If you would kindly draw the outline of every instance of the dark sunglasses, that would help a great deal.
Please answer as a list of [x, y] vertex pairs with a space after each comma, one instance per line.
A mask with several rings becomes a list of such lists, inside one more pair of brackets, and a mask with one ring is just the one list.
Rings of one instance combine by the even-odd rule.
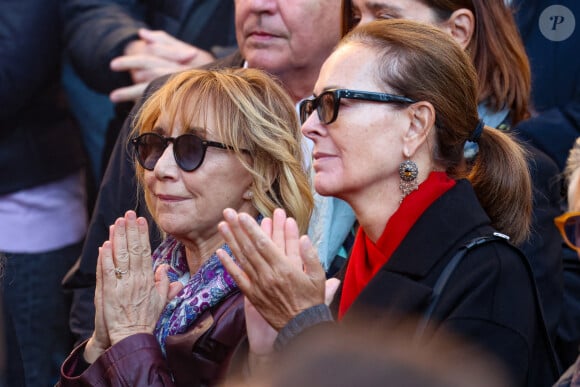
[[407, 97], [384, 93], [360, 91], [345, 89], [332, 89], [324, 92], [315, 98], [303, 100], [299, 105], [300, 119], [302, 125], [316, 109], [320, 121], [325, 124], [329, 124], [335, 121], [338, 115], [341, 98], [387, 103], [394, 103], [409, 104], [417, 102]]
[[569, 212], [555, 218], [554, 221], [558, 229], [566, 244], [571, 248], [576, 251], [580, 251], [580, 212]]
[[[135, 148], [137, 159], [141, 166], [147, 170], [152, 171], [168, 145], [172, 142], [174, 155], [177, 165], [183, 170], [189, 172], [196, 170], [203, 162], [208, 147], [214, 147], [233, 151], [234, 147], [217, 142], [205, 140], [193, 134], [186, 134], [175, 137], [167, 137], [153, 132], [149, 132], [134, 138], [131, 141]], [[241, 151], [247, 152], [245, 149]]]

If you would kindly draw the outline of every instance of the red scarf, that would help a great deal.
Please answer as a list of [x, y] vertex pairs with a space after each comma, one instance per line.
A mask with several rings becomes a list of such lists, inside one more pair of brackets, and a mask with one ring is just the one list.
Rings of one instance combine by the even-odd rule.
[[418, 189], [409, 194], [403, 201], [400, 206], [390, 218], [381, 236], [375, 245], [359, 227], [352, 250], [345, 276], [339, 308], [339, 319], [341, 319], [354, 301], [380, 268], [384, 266], [405, 237], [410, 229], [428, 207], [438, 198], [455, 185], [455, 181], [442, 172], [432, 172], [424, 182], [419, 185]]

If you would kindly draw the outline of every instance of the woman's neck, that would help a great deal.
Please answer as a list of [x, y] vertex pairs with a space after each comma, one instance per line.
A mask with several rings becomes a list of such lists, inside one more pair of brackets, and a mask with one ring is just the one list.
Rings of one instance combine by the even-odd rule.
[[215, 233], [212, 237], [204, 239], [200, 241], [182, 241], [185, 247], [186, 258], [190, 274], [192, 275], [198, 272], [200, 268], [215, 252], [219, 248], [225, 243], [223, 239], [219, 233]]
[[351, 197], [347, 197], [343, 199], [349, 203], [353, 210], [360, 227], [364, 230], [367, 236], [374, 242], [378, 240], [385, 228], [386, 224], [392, 215], [399, 207], [400, 192], [397, 185], [392, 187], [387, 186], [380, 189], [371, 191], [368, 187], [363, 191]]

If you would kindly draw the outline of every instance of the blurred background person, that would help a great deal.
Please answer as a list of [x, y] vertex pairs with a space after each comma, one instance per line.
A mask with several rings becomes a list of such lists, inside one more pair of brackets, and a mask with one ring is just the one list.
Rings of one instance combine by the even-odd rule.
[[505, 369], [492, 357], [452, 335], [443, 333], [436, 339], [422, 345], [413, 342], [413, 332], [405, 327], [400, 327], [380, 331], [369, 329], [364, 322], [335, 329], [317, 329], [307, 332], [283, 351], [277, 354], [276, 365], [246, 379], [232, 375], [223, 387], [240, 387], [244, 386], [261, 387], [292, 387], [296, 386], [311, 387], [349, 387], [354, 386], [377, 387], [504, 387], [512, 386]]
[[0, 89], [0, 229], [0, 253], [6, 256], [4, 272], [1, 281], [6, 357], [6, 384], [10, 386], [52, 386], [57, 379], [60, 365], [72, 346], [72, 336], [68, 327], [70, 297], [64, 294], [60, 284], [63, 277], [79, 256], [87, 225], [86, 191], [84, 178], [86, 161], [78, 126], [74, 122], [60, 84], [61, 58], [62, 54], [61, 33], [63, 22], [59, 14], [59, 0], [7, 1], [0, 3]]
[[75, 115], [81, 126], [84, 140], [90, 158], [93, 175], [92, 190], [98, 188], [114, 142], [122, 124], [134, 102], [142, 93], [149, 81], [161, 75], [203, 65], [235, 49], [234, 6], [231, 0], [199, 0], [187, 1], [177, 0], [169, 2], [154, 0], [63, 0], [61, 4], [64, 23], [63, 37], [66, 45], [65, 65], [63, 78]]

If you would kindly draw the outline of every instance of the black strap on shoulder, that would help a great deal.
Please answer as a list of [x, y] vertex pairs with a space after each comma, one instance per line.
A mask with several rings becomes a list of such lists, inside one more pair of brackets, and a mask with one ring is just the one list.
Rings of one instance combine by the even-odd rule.
[[541, 329], [549, 352], [551, 366], [555, 376], [560, 375], [562, 371], [551, 339], [546, 327], [543, 310], [540, 301], [539, 295], [531, 266], [528, 260], [523, 253], [509, 242], [509, 236], [495, 231], [493, 234], [475, 238], [460, 248], [458, 252], [452, 257], [441, 273], [434, 286], [431, 300], [422, 317], [415, 333], [415, 340], [420, 340], [427, 328], [447, 283], [449, 279], [457, 267], [470, 250], [476, 247], [486, 243], [497, 241], [503, 242], [514, 249], [518, 254], [525, 266], [529, 276], [532, 281], [532, 285], [536, 307], [539, 312], [541, 323]]
[[482, 244], [500, 239], [509, 240], [509, 237], [500, 233], [494, 232], [492, 235], [477, 237], [472, 240], [463, 246], [458, 251], [444, 268], [434, 286], [430, 303], [424, 313], [416, 333], [416, 337], [421, 337], [426, 329], [428, 324], [431, 319], [433, 312], [438, 304], [444, 289], [449, 279], [459, 264], [466, 255], [468, 251]]

